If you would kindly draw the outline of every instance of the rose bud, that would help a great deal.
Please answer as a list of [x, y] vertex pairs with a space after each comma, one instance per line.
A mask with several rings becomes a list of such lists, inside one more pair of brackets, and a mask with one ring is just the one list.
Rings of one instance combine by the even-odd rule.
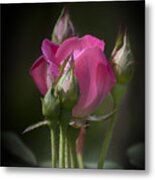
[[[78, 82], [76, 77], [74, 73], [74, 62], [72, 54], [69, 58], [71, 58], [69, 62], [69, 65], [67, 62], [66, 67], [67, 68], [63, 74], [60, 78], [56, 86], [57, 91], [60, 97], [63, 108], [68, 109], [72, 109], [75, 105], [79, 97], [79, 91]], [[65, 61], [64, 63], [66, 63]], [[68, 66], [70, 67], [67, 67]], [[65, 70], [65, 67], [64, 68]]]
[[[81, 38], [76, 37], [68, 38], [61, 44], [59, 46], [48, 40], [47, 39], [43, 40], [42, 47], [42, 51], [43, 55], [35, 62], [30, 71], [31, 75], [33, 78], [42, 95], [45, 95], [49, 87], [53, 86], [57, 80], [60, 74], [60, 70], [62, 65], [67, 58], [72, 54], [74, 62], [74, 76], [73, 75], [67, 77], [64, 75], [65, 79], [69, 77], [69, 79], [74, 79], [73, 77], [77, 78], [80, 94], [77, 102], [72, 109], [72, 116], [79, 118], [88, 116], [96, 110], [99, 105], [100, 105], [116, 83], [115, 76], [111, 67], [104, 53], [104, 49], [105, 43], [101, 40], [97, 38], [90, 35], [86, 35]], [[76, 83], [70, 83], [70, 85], [73, 85], [73, 89], [77, 89]], [[72, 74], [73, 70], [64, 71], [64, 73], [69, 71]], [[72, 93], [73, 93], [71, 86], [68, 86]]]
[[112, 63], [113, 69], [115, 73], [117, 79], [117, 83], [118, 82], [123, 84], [126, 83], [132, 78], [134, 69], [134, 60], [130, 45], [129, 39], [128, 35], [126, 31], [122, 32], [119, 32], [114, 49], [112, 53]]
[[44, 97], [43, 99], [42, 97], [42, 112], [44, 116], [48, 119], [53, 120], [53, 119], [56, 120], [58, 118], [60, 110], [60, 103], [59, 98], [55, 95], [54, 90], [53, 88], [49, 88], [49, 89]]
[[58, 44], [62, 43], [65, 39], [71, 37], [75, 35], [75, 31], [71, 20], [70, 21], [70, 16], [67, 8], [64, 8], [61, 13], [61, 14], [56, 23], [52, 34], [52, 41]]

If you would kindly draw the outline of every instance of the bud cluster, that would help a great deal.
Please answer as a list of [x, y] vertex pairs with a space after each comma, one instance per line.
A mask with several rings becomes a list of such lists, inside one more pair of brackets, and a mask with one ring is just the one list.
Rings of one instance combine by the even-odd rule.
[[74, 72], [74, 62], [72, 54], [67, 60], [62, 63], [60, 70], [60, 74], [58, 78], [55, 83], [54, 82], [51, 88], [50, 87], [46, 94], [42, 100], [42, 109], [43, 115], [49, 119], [57, 119], [57, 117], [59, 117], [61, 109], [68, 110], [72, 111], [72, 109], [75, 105], [76, 104], [79, 97], [79, 91], [78, 82]]

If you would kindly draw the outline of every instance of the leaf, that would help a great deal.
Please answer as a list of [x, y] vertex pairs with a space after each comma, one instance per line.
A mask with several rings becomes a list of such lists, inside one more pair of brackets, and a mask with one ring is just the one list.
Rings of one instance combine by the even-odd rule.
[[42, 167], [48, 168], [52, 166], [51, 161], [43, 161], [45, 162], [41, 162], [40, 161], [39, 166]]
[[[123, 169], [123, 166], [121, 165], [117, 162], [109, 160], [106, 160], [104, 164], [104, 168], [102, 169]], [[86, 162], [85, 164], [85, 168], [92, 169], [97, 169], [97, 161], [96, 163], [94, 162]]]
[[26, 133], [33, 130], [42, 126], [49, 125], [49, 121], [45, 120], [43, 121], [41, 121], [33, 125], [28, 126], [23, 132], [24, 135]]
[[106, 162], [105, 160], [104, 169], [124, 169], [122, 165], [117, 162], [109, 160], [107, 160]]
[[91, 121], [98, 122], [107, 120], [113, 116], [118, 110], [116, 109], [107, 114], [102, 116], [90, 116], [88, 117], [88, 121]]
[[127, 151], [127, 155], [129, 159], [129, 162], [134, 166], [138, 168], [140, 168], [144, 169], [145, 165], [145, 148], [144, 143], [137, 143], [139, 144], [135, 144], [128, 149]]
[[8, 164], [7, 162], [4, 162], [4, 164], [9, 165], [18, 165], [25, 166], [23, 165], [32, 166], [36, 166], [37, 164], [37, 163], [36, 159], [34, 155], [31, 151], [23, 142], [15, 133], [11, 132], [3, 132], [2, 135], [2, 147], [4, 152], [5, 157], [7, 154], [11, 159], [7, 159], [9, 158], [7, 157], [4, 158], [4, 161], [8, 160]]
[[93, 162], [85, 162], [84, 164], [86, 169], [97, 169], [97, 163]]

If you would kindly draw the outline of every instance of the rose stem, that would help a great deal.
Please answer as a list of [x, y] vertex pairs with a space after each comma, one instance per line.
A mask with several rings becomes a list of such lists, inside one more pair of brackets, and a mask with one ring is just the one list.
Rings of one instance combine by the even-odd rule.
[[56, 168], [57, 158], [56, 142], [56, 132], [57, 134], [56, 128], [50, 128], [51, 142], [51, 156], [52, 164], [52, 168]]
[[83, 159], [83, 155], [80, 153], [78, 153], [77, 156], [78, 165], [80, 169], [83, 169], [84, 167]]
[[63, 125], [60, 124], [60, 132], [59, 147], [59, 168], [64, 168], [64, 158], [65, 152], [64, 154], [65, 146], [65, 130], [63, 126]]
[[79, 135], [76, 142], [76, 146], [77, 158], [79, 168], [83, 169], [84, 168], [83, 155], [83, 151], [85, 138], [85, 134], [86, 132], [85, 127], [81, 127]]
[[76, 146], [76, 140], [79, 133], [79, 129], [69, 126], [68, 128], [67, 135], [69, 147], [70, 159], [70, 164], [71, 168], [76, 168], [77, 162]]
[[108, 128], [105, 135], [105, 138], [104, 138], [101, 150], [98, 163], [98, 169], [102, 169], [104, 166], [105, 159], [109, 148], [110, 143], [112, 138], [113, 130], [115, 126], [117, 118], [116, 119], [116, 115], [115, 113], [112, 117], [112, 118], [109, 122]]
[[71, 164], [71, 168], [76, 168], [76, 154], [75, 145], [75, 141], [71, 141], [69, 142], [70, 156]]
[[67, 136], [65, 138], [65, 168], [69, 168], [69, 146]]

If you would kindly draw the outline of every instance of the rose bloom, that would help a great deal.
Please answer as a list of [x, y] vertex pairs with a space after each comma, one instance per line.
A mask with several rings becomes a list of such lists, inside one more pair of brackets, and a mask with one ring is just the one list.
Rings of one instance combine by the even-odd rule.
[[75, 117], [84, 117], [89, 115], [95, 111], [97, 107], [101, 104], [105, 97], [111, 90], [115, 83], [116, 82], [114, 74], [111, 67], [104, 54], [104, 49], [105, 43], [101, 40], [97, 39], [97, 38], [90, 35], [86, 35], [81, 38], [75, 37], [69, 38], [65, 40], [62, 44], [58, 45], [54, 43], [47, 39], [43, 40], [41, 49], [43, 54], [33, 65], [30, 71], [31, 75], [42, 95], [45, 95], [48, 89], [56, 79], [59, 74], [59, 68], [63, 61], [69, 57], [73, 53], [75, 69], [75, 75], [77, 78], [80, 90], [80, 97], [72, 111], [72, 115]]

